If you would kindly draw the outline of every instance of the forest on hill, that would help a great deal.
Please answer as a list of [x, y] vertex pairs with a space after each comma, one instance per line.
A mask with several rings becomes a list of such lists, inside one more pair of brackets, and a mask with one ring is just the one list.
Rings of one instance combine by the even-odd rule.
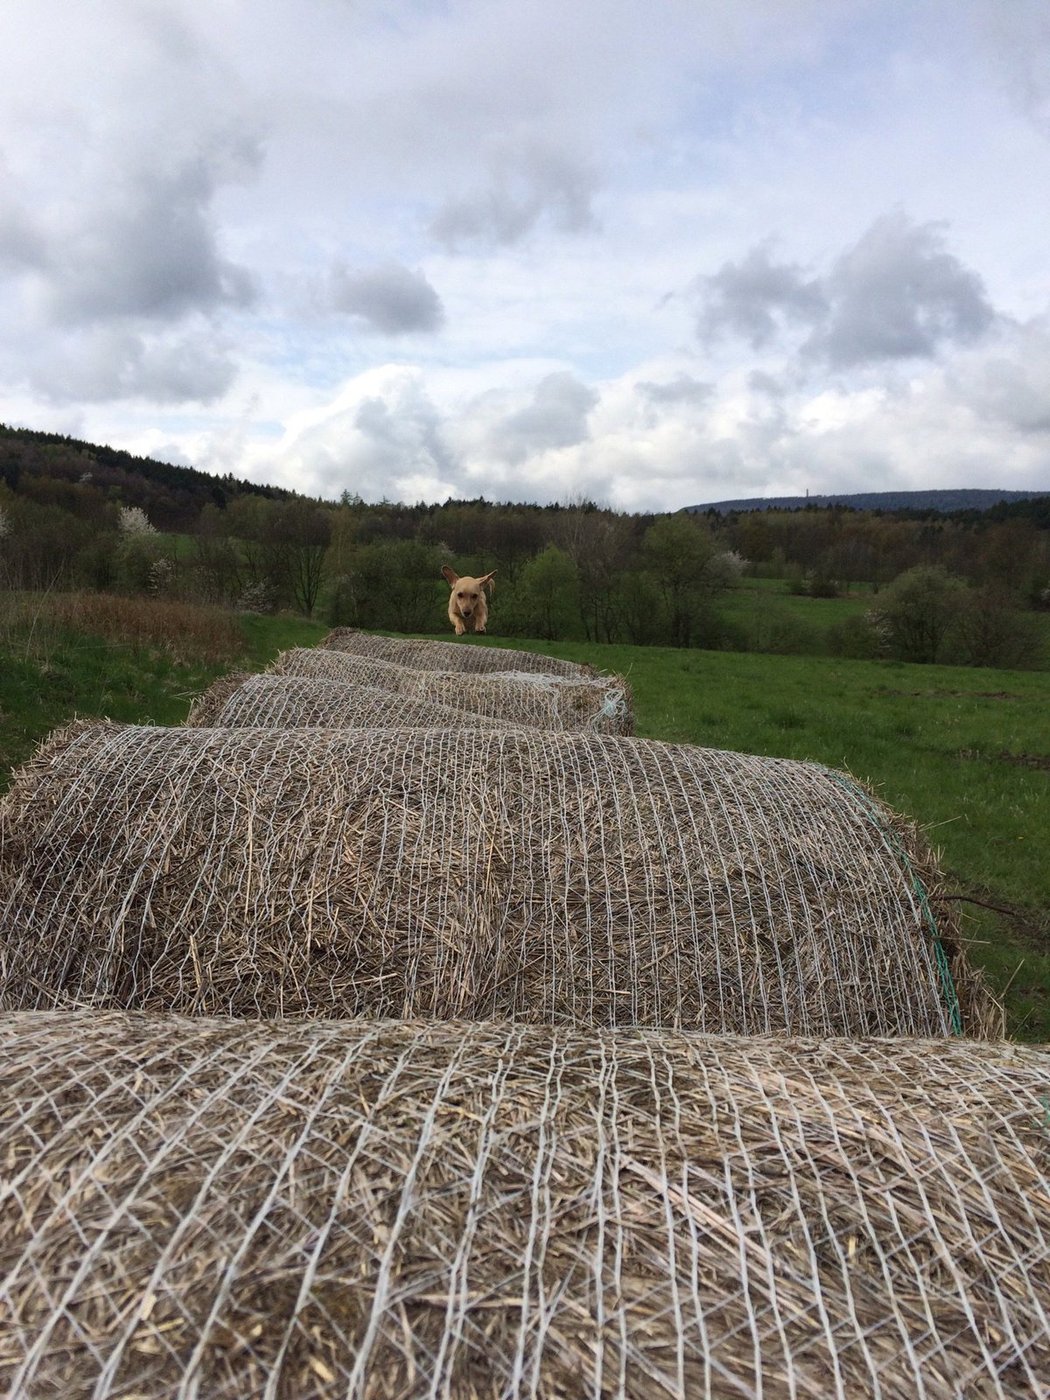
[[211, 503], [221, 508], [240, 495], [250, 495], [272, 500], [291, 499], [294, 493], [225, 476], [220, 478], [192, 467], [178, 466], [56, 434], [0, 426], [0, 482], [12, 492], [42, 504], [60, 506], [75, 515], [93, 514], [99, 519], [102, 505], [115, 503], [142, 508], [158, 530], [192, 530], [203, 505]]
[[[438, 575], [446, 562], [462, 573], [497, 572], [499, 630], [506, 635], [738, 649], [804, 650], [812, 645], [784, 611], [784, 627], [771, 626], [781, 599], [867, 599], [862, 607], [851, 606], [821, 636], [821, 648], [838, 654], [1005, 665], [1042, 665], [1042, 613], [1050, 613], [1050, 499], [1015, 499], [988, 510], [887, 512], [811, 506], [790, 510], [623, 515], [590, 502], [545, 506], [454, 500], [438, 504], [365, 503], [354, 495], [351, 481], [337, 503], [163, 463], [56, 435], [0, 427], [0, 588], [123, 591], [205, 601], [257, 612], [290, 609], [334, 624], [422, 632], [440, 624], [447, 589]], [[736, 594], [761, 588], [762, 626], [741, 623]], [[900, 610], [920, 620], [901, 623]]]
[[972, 512], [981, 512], [1004, 506], [1041, 499], [1044, 510], [1050, 508], [1050, 499], [1046, 492], [1030, 490], [1017, 491], [971, 488], [862, 492], [830, 495], [815, 494], [806, 496], [750, 498], [721, 501], [687, 508], [696, 512], [713, 511], [719, 514], [772, 510], [791, 510], [826, 507], [844, 507], [849, 509], [915, 515], [938, 513], [962, 514]]

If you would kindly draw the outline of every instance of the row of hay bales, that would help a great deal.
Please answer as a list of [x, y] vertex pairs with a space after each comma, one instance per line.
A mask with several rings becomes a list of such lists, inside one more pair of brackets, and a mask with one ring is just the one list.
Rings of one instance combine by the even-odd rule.
[[391, 641], [337, 630], [316, 651], [286, 653], [265, 676], [227, 678], [201, 699], [183, 730], [80, 724], [54, 737], [17, 776], [0, 813], [0, 1102], [13, 1106], [0, 1123], [0, 1378], [12, 1395], [161, 1396], [1037, 1396], [1050, 1395], [1050, 1052], [994, 1042], [997, 1014], [936, 905], [937, 870], [915, 831], [847, 777], [816, 766], [631, 739], [630, 687], [568, 663], [466, 644]]
[[910, 830], [844, 778], [815, 765], [601, 735], [508, 728], [160, 728], [89, 724], [61, 732], [17, 775], [4, 809], [1, 1005], [8, 1009], [87, 1006], [200, 1014], [504, 1018], [606, 1025], [655, 1025], [704, 1031], [822, 1035], [942, 1035], [959, 1019], [980, 1034], [993, 1012], [979, 983], [929, 924], [928, 865]]

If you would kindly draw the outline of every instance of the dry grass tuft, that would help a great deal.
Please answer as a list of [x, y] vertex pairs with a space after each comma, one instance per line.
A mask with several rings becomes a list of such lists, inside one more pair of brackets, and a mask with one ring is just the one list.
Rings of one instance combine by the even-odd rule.
[[245, 640], [235, 618], [226, 610], [216, 607], [136, 596], [84, 592], [12, 594], [5, 601], [3, 625], [31, 637], [57, 628], [103, 638], [111, 642], [162, 651], [178, 662], [201, 663], [231, 662], [244, 654]]

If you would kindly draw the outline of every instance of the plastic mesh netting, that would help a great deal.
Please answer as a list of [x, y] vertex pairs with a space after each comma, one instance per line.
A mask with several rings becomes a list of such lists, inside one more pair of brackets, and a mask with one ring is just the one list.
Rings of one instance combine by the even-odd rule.
[[841, 776], [814, 765], [637, 740], [516, 730], [164, 729], [87, 725], [58, 736], [19, 773], [1, 809], [0, 917], [1, 1005], [11, 1008], [88, 1005], [215, 1013], [468, 1017], [680, 1026], [716, 1031], [918, 1035], [991, 1029], [994, 1013], [964, 964], [936, 938], [916, 834]]
[[829, 1042], [720, 1038], [527, 1026], [343, 1022], [279, 1024], [30, 1013], [0, 1019], [0, 1162], [0, 1382], [15, 1396], [258, 1397], [603, 1397], [762, 1396], [769, 1400], [886, 1398], [1040, 1400], [1050, 1393], [1050, 1051], [958, 1041]]
[[486, 673], [506, 671], [548, 674], [576, 677], [596, 674], [591, 667], [539, 653], [467, 642], [449, 642], [374, 635], [344, 628], [335, 628], [317, 644], [322, 648], [340, 651], [386, 661], [420, 670], [455, 671], [467, 673]]
[[297, 648], [280, 653], [270, 668], [272, 673], [320, 678], [352, 685], [369, 685], [420, 700], [429, 700], [454, 706], [463, 716], [478, 712], [513, 724], [558, 731], [581, 730], [624, 735], [634, 732], [630, 690], [625, 680], [616, 676], [574, 677], [512, 672], [465, 676], [455, 672], [422, 671], [380, 660], [330, 650]]
[[195, 727], [374, 727], [458, 726], [464, 723], [486, 728], [511, 727], [495, 717], [464, 712], [434, 700], [424, 700], [366, 685], [349, 685], [316, 677], [285, 675], [247, 675], [234, 673], [215, 682], [192, 706], [186, 724]]

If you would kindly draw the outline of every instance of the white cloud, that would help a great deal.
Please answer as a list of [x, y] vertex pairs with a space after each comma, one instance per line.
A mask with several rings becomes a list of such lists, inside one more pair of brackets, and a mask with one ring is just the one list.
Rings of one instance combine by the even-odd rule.
[[368, 499], [402, 499], [415, 492], [430, 500], [452, 494], [448, 457], [442, 441], [439, 416], [426, 391], [421, 372], [409, 366], [387, 365], [371, 370], [345, 386], [331, 403], [293, 416], [281, 441], [258, 455], [270, 477], [288, 486], [333, 498], [347, 489]]
[[1046, 10], [1040, 0], [931, 0], [917, 7], [878, 0], [668, 0], [658, 15], [638, 0], [412, 0], [296, 0], [249, 7], [238, 0], [36, 2], [16, 8], [0, 61], [0, 420], [65, 431], [332, 495], [347, 486], [370, 496], [508, 495], [544, 500], [580, 494], [652, 510], [726, 496], [888, 484], [1050, 485], [1047, 427], [1050, 158]]

